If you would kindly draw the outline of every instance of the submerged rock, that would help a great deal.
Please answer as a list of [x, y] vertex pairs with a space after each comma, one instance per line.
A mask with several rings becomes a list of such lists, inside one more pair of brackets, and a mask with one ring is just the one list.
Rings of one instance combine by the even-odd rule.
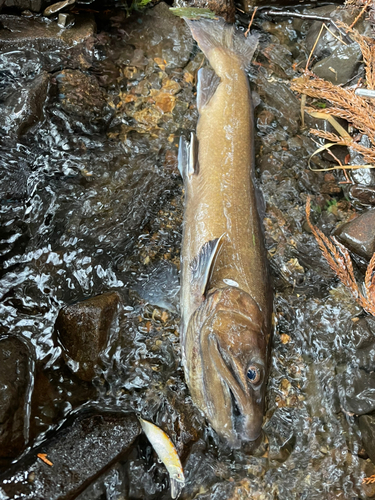
[[63, 30], [55, 23], [48, 20], [44, 21], [38, 18], [27, 18], [11, 15], [1, 14], [0, 21], [2, 28], [0, 32], [0, 50], [2, 59], [11, 60], [14, 65], [22, 66], [22, 59], [33, 65], [34, 72], [36, 66], [50, 72], [67, 66], [71, 68], [89, 68], [92, 62], [92, 49], [94, 42], [92, 35], [96, 32], [96, 25], [93, 17], [81, 15], [77, 17], [75, 26], [68, 30]]
[[361, 432], [363, 446], [369, 457], [375, 465], [375, 415], [363, 415], [359, 417], [359, 428]]
[[[90, 413], [86, 411], [74, 416], [60, 429], [56, 432], [55, 436], [24, 457], [1, 477], [0, 484], [0, 496], [2, 500], [9, 500], [13, 498], [22, 498], [26, 500], [44, 499], [53, 500], [69, 500], [74, 498], [96, 478], [114, 463], [124, 457], [140, 432], [140, 424], [134, 414], [118, 413]], [[50, 464], [46, 463], [37, 455], [43, 454]]]
[[126, 29], [129, 34], [129, 38], [127, 42], [134, 45], [137, 49], [142, 49], [147, 56], [154, 59], [159, 58], [166, 61], [168, 68], [184, 67], [189, 60], [194, 44], [189, 28], [183, 20], [173, 14], [166, 3], [162, 2], [153, 8], [147, 11], [142, 18], [141, 22], [131, 24], [127, 21]]
[[0, 466], [9, 461], [17, 457], [24, 449], [28, 440], [28, 434], [30, 411], [31, 385], [33, 376], [32, 369], [32, 356], [29, 349], [23, 341], [16, 337], [4, 337], [0, 342]]
[[370, 260], [375, 250], [375, 210], [368, 210], [356, 218], [341, 226], [337, 232], [338, 239], [351, 251], [357, 254], [367, 260]]
[[95, 376], [95, 368], [99, 361], [100, 355], [107, 344], [110, 333], [110, 328], [115, 316], [119, 304], [121, 299], [117, 292], [109, 292], [70, 306], [67, 306], [60, 310], [55, 326], [60, 341], [64, 348], [63, 353], [65, 359], [68, 365], [77, 376], [84, 380], [89, 381]]
[[357, 415], [362, 415], [367, 414], [375, 410], [375, 372], [368, 373], [365, 369], [356, 369], [349, 366], [345, 366], [344, 372], [338, 376], [338, 381], [339, 395], [342, 407], [347, 412]]
[[41, 120], [43, 116], [43, 109], [47, 96], [49, 84], [49, 73], [43, 72], [31, 82], [26, 84], [21, 90], [16, 90], [6, 101], [2, 107], [0, 121], [0, 126], [6, 133], [15, 134], [18, 136], [25, 134], [30, 128]]
[[62, 109], [69, 115], [85, 120], [88, 124], [105, 124], [112, 114], [112, 110], [107, 104], [103, 90], [100, 87], [97, 80], [94, 76], [88, 75], [78, 70], [69, 70], [63, 71], [56, 76], [58, 82], [59, 96]]

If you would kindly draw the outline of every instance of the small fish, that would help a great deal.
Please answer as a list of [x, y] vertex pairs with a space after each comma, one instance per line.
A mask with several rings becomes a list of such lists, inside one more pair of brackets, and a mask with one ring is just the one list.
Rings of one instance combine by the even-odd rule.
[[140, 422], [143, 430], [158, 456], [165, 466], [170, 476], [171, 490], [171, 495], [172, 499], [178, 498], [185, 484], [185, 480], [181, 463], [176, 450], [172, 442], [165, 432], [155, 425], [154, 424], [139, 417]]
[[272, 298], [263, 232], [257, 208], [257, 198], [254, 183], [254, 167], [255, 159], [253, 141], [254, 124], [250, 89], [246, 72], [257, 44], [257, 38], [251, 35], [247, 38], [222, 20], [186, 20], [193, 36], [209, 61], [212, 69], [203, 68], [198, 72], [197, 103], [199, 117], [196, 134], [192, 133], [190, 143], [181, 137], [179, 152], [179, 168], [185, 184], [185, 209], [183, 226], [181, 298], [181, 341], [185, 378], [193, 400], [222, 439], [234, 448], [254, 449], [260, 441], [265, 402], [265, 393], [269, 368], [272, 309]]

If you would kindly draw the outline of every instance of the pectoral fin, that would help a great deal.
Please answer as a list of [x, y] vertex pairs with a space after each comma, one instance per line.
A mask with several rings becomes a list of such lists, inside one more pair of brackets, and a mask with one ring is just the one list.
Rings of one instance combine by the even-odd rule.
[[211, 98], [215, 92], [220, 82], [220, 78], [216, 74], [214, 71], [208, 68], [201, 68], [198, 72], [197, 98], [197, 107], [200, 114], [202, 108], [208, 104]]
[[224, 234], [217, 238], [209, 241], [203, 245], [198, 255], [194, 259], [191, 264], [191, 278], [194, 288], [201, 297], [205, 296], [209, 283], [215, 261], [220, 249]]
[[195, 133], [191, 131], [190, 145], [187, 141], [184, 136], [180, 137], [179, 145], [178, 164], [178, 168], [181, 175], [184, 180], [188, 178], [192, 175], [198, 173], [198, 141]]

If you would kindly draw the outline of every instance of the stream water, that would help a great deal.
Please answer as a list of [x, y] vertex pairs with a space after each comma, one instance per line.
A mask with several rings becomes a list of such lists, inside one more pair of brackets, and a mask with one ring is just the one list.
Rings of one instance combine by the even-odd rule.
[[[56, 43], [42, 49], [32, 42], [29, 47], [18, 45], [11, 47], [0, 37], [0, 96], [2, 109], [1, 138], [0, 332], [3, 340], [16, 337], [28, 352], [18, 363], [28, 365], [15, 413], [24, 432], [19, 454], [30, 452], [79, 408], [136, 411], [163, 428], [171, 436], [182, 459], [187, 481], [181, 499], [371, 499], [375, 489], [362, 485], [362, 478], [375, 472], [362, 441], [358, 415], [369, 415], [375, 408], [375, 390], [371, 376], [374, 370], [375, 320], [364, 314], [329, 268], [306, 224], [305, 205], [308, 194], [312, 196], [315, 222], [327, 232], [366, 207], [350, 199], [341, 173], [311, 172], [306, 163], [316, 147], [300, 119], [300, 102], [288, 87], [290, 79], [306, 64], [313, 21], [258, 15], [252, 28], [262, 36], [249, 76], [255, 100], [257, 179], [265, 201], [264, 218], [266, 244], [273, 276], [275, 325], [264, 428], [270, 444], [258, 457], [225, 448], [192, 403], [184, 382], [179, 345], [178, 277], [183, 199], [183, 186], [177, 170], [177, 146], [180, 135], [196, 130], [196, 71], [205, 62], [183, 22], [171, 14], [164, 3], [127, 17], [123, 9], [94, 12], [79, 9], [75, 16], [97, 24], [97, 33], [85, 38], [86, 62], [79, 59], [64, 60], [66, 49]], [[83, 380], [76, 365], [68, 362], [55, 325], [60, 308], [108, 292], [118, 292], [121, 303], [91, 380]], [[144, 435], [140, 437], [127, 457], [115, 465], [78, 496], [80, 500], [169, 498], [168, 477], [163, 465], [156, 460]], [[0, 20], [4, 30], [14, 33], [16, 20], [2, 13]], [[245, 30], [250, 17], [239, 13], [238, 28]], [[1, 464], [4, 472], [15, 457], [8, 453]], [[332, 166], [332, 158], [321, 157], [319, 166]], [[24, 24], [37, 23], [39, 19], [22, 18]]]

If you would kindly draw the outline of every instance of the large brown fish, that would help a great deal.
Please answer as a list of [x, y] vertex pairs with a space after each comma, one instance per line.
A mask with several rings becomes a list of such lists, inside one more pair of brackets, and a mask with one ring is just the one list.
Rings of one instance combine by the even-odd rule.
[[251, 60], [257, 42], [254, 37], [246, 38], [221, 20], [186, 20], [193, 35], [214, 70], [202, 69], [199, 74], [197, 103], [199, 114], [196, 136], [192, 134], [190, 145], [182, 138], [180, 142], [179, 167], [185, 183], [185, 209], [183, 229], [181, 302], [182, 320], [181, 337], [185, 375], [194, 403], [202, 410], [216, 432], [233, 447], [238, 448], [245, 442], [255, 442], [261, 434], [270, 349], [272, 303], [263, 233], [259, 218], [253, 181], [254, 156], [253, 139], [253, 110], [246, 69]]

